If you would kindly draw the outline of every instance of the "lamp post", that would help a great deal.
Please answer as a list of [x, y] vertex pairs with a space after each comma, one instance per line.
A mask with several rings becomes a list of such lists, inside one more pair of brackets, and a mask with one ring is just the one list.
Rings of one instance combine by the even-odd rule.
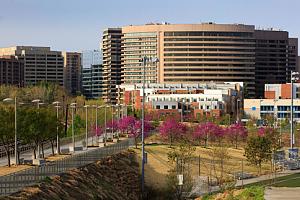
[[297, 72], [291, 71], [291, 106], [290, 123], [290, 127], [291, 125], [290, 132], [291, 130], [290, 137], [291, 137], [290, 140], [290, 145], [291, 149], [293, 149], [295, 141], [293, 140], [295, 140], [294, 135], [294, 124], [293, 113], [294, 115], [293, 110], [293, 100], [294, 96], [293, 83], [298, 80], [299, 80], [299, 72]]
[[15, 130], [14, 129], [15, 133], [15, 165], [16, 165], [20, 164], [18, 162], [18, 152], [17, 137], [17, 97], [13, 98], [15, 99], [10, 98], [6, 98], [2, 101], [5, 102], [12, 102], [14, 101], [15, 119], [14, 117], [15, 121], [15, 128], [14, 126]]
[[97, 107], [100, 108], [104, 108], [104, 130], [105, 128], [104, 133], [104, 146], [106, 146], [107, 140], [107, 108], [109, 108], [109, 106], [105, 105]]
[[86, 129], [86, 135], [85, 139], [86, 145], [86, 149], [88, 149], [88, 109], [89, 105], [85, 105], [84, 107], [86, 112], [85, 114], [86, 114], [85, 118], [86, 116], [86, 125], [85, 123], [86, 127], [85, 126]]
[[59, 107], [60, 102], [58, 101], [56, 101], [51, 104], [55, 105], [57, 117], [57, 125], [56, 130], [57, 128], [56, 132], [57, 130], [56, 141], [56, 148], [57, 146], [56, 150], [56, 153], [59, 154], [60, 154], [60, 149], [59, 136], [58, 125], [59, 115], [59, 111], [60, 105]]
[[75, 143], [74, 128], [74, 110], [76, 107], [76, 103], [71, 103], [70, 106], [72, 109], [72, 146], [70, 150], [72, 151], [70, 152], [75, 152]]
[[145, 115], [144, 117], [145, 111], [144, 112], [145, 108], [145, 84], [146, 64], [149, 63], [155, 63], [159, 62], [158, 58], [155, 57], [155, 58], [144, 56], [141, 61], [142, 61], [143, 67], [143, 83], [142, 92], [143, 96], [142, 101], [142, 125], [141, 129], [142, 135], [142, 175], [141, 179], [142, 193], [142, 197], [144, 193], [144, 174], [145, 156], [145, 152], [144, 135], [144, 121]]
[[237, 124], [239, 121], [239, 102], [241, 101], [238, 97], [237, 102], [236, 108], [237, 120]]

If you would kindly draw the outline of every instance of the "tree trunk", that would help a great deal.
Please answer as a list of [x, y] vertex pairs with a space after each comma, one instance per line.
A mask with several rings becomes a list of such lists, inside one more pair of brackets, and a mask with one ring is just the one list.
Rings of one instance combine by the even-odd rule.
[[137, 150], [137, 138], [135, 136], [135, 146]]
[[37, 146], [33, 147], [33, 154], [35, 160], [36, 158], [36, 147]]
[[11, 167], [10, 154], [10, 153], [9, 149], [5, 148], [6, 153], [7, 155], [8, 167]]
[[50, 140], [51, 144], [52, 154], [53, 157], [54, 155], [54, 141], [52, 140]]
[[44, 143], [42, 141], [41, 145], [42, 151], [42, 158], [44, 158]]
[[235, 149], [237, 149], [238, 143], [238, 136], [236, 134], [235, 139]]

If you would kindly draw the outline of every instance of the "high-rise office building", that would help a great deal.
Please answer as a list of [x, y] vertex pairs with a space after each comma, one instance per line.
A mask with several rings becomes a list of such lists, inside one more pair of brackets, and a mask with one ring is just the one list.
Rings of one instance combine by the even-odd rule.
[[14, 85], [20, 87], [24, 86], [24, 65], [23, 61], [22, 61], [17, 58], [13, 56], [2, 56], [4, 57], [0, 57], [0, 84], [7, 85]]
[[117, 103], [117, 93], [118, 87], [116, 86], [121, 84], [121, 43], [122, 29], [120, 28], [109, 28], [105, 30], [104, 29], [102, 41], [103, 61], [103, 98], [105, 102], [114, 104]]
[[63, 52], [62, 54], [64, 58], [64, 86], [67, 91], [71, 94], [74, 95], [78, 94], [81, 90], [81, 53], [75, 52]]
[[298, 54], [297, 50], [298, 46], [296, 39], [289, 38], [288, 32], [271, 29], [265, 30], [256, 30], [254, 25], [232, 24], [216, 24], [212, 23], [192, 24], [152, 24], [137, 26], [128, 26], [122, 27], [122, 49], [121, 53], [122, 65], [122, 82], [127, 83], [142, 83], [143, 68], [141, 62], [142, 56], [154, 57], [158, 57], [160, 62], [147, 64], [145, 74], [147, 83], [181, 83], [218, 82], [244, 82], [246, 90], [244, 94], [248, 97], [258, 97], [263, 95], [264, 84], [269, 83], [280, 83], [288, 81], [290, 71], [296, 69], [296, 63], [294, 57]]
[[21, 46], [13, 46], [15, 47], [0, 48], [0, 56], [7, 55], [17, 56], [20, 61], [21, 59], [24, 63], [24, 79], [25, 85], [35, 85], [41, 82], [53, 82], [63, 86], [63, 76], [64, 62], [62, 54], [60, 51], [53, 51], [48, 47]]
[[103, 77], [102, 53], [102, 52], [98, 50], [92, 50], [90, 51], [83, 51], [82, 54], [82, 71], [81, 76], [82, 84], [81, 89], [82, 87], [82, 92], [86, 97], [90, 99], [93, 98], [97, 98], [102, 97]]

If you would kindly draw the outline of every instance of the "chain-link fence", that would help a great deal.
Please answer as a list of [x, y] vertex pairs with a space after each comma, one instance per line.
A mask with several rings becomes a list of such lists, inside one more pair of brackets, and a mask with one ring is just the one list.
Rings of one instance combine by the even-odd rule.
[[66, 157], [60, 160], [49, 162], [44, 165], [40, 166], [35, 166], [31, 168], [0, 177], [0, 191], [1, 195], [8, 195], [12, 193], [16, 192], [20, 190], [24, 187], [33, 185], [40, 181], [44, 180], [47, 177], [53, 176], [66, 171], [73, 168], [77, 168], [94, 162], [104, 157], [118, 153], [124, 150], [129, 148], [133, 143], [132, 139], [128, 139], [118, 143], [108, 146], [91, 150]]

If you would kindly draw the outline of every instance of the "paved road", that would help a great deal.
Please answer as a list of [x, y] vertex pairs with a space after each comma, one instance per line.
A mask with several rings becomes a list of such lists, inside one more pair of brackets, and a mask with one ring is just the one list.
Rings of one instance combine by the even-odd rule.
[[[25, 158], [23, 159], [28, 160], [32, 159], [32, 156], [33, 154], [31, 149], [30, 151], [24, 152], [21, 153], [20, 158]], [[52, 154], [52, 150], [50, 146], [49, 148], [45, 148], [44, 151], [45, 157], [50, 156]], [[7, 156], [0, 158], [0, 166], [6, 166], [7, 164]], [[94, 137], [92, 140], [92, 137], [91, 137], [89, 138], [88, 139], [88, 144], [91, 145], [93, 141], [95, 145], [96, 143], [97, 137]], [[79, 140], [74, 142], [76, 147], [81, 147], [83, 146], [82, 143], [83, 140]], [[73, 143], [66, 143], [68, 144], [61, 145], [61, 149], [69, 149], [69, 146]], [[11, 159], [11, 163], [14, 164], [15, 162], [14, 155], [12, 155]], [[97, 147], [93, 147], [90, 149], [95, 148]]]
[[265, 194], [264, 196], [265, 200], [299, 200], [300, 198], [300, 188], [295, 188], [277, 187], [270, 187], [265, 189]]

